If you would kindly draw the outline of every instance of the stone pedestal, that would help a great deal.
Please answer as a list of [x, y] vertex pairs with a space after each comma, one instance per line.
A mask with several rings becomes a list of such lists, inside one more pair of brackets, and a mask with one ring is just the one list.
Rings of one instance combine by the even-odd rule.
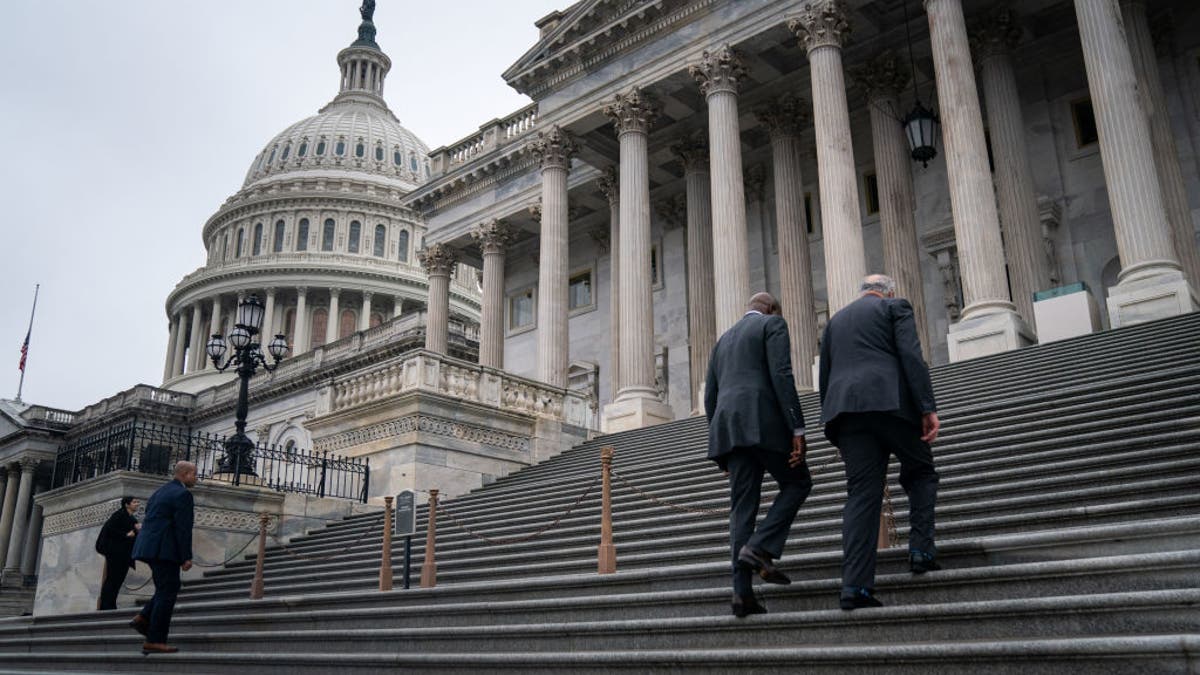
[[1030, 345], [1033, 341], [1032, 332], [1015, 312], [1000, 312], [998, 313], [981, 315], [961, 321], [952, 325], [947, 336], [947, 341], [950, 363], [1008, 351]]
[[1156, 276], [1123, 282], [1108, 289], [1107, 305], [1110, 327], [1116, 328], [1187, 313], [1200, 309], [1200, 301], [1180, 273]]
[[1081, 283], [1042, 292], [1035, 294], [1032, 308], [1038, 328], [1038, 343], [1044, 343], [1089, 334], [1101, 329], [1100, 317], [1096, 302], [1089, 289]]
[[673, 411], [669, 405], [657, 399], [651, 398], [638, 398], [614, 402], [604, 406], [601, 423], [601, 429], [603, 433], [612, 433], [642, 428], [668, 422], [674, 419]]

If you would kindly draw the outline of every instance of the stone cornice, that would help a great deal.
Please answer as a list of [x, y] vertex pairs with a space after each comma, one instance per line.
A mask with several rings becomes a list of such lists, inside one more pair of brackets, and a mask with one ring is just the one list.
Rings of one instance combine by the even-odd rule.
[[462, 202], [488, 189], [539, 166], [538, 160], [532, 149], [532, 136], [527, 143], [507, 149], [508, 153], [502, 156], [483, 158], [469, 165], [461, 166], [460, 170], [445, 180], [440, 180], [427, 191], [415, 193], [410, 203], [412, 207], [427, 217]]

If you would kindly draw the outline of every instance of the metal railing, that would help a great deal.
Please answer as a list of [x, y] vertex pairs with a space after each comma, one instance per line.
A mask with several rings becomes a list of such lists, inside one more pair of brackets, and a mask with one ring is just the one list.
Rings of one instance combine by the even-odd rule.
[[126, 420], [72, 441], [61, 447], [56, 457], [52, 486], [57, 488], [87, 481], [118, 470], [166, 476], [177, 461], [184, 460], [196, 463], [199, 478], [244, 485], [252, 485], [287, 492], [356, 500], [366, 503], [370, 473], [369, 460], [256, 442], [251, 453], [247, 472], [238, 461], [226, 462], [227, 469], [222, 471], [227, 437], [218, 434], [198, 433], [176, 427]]

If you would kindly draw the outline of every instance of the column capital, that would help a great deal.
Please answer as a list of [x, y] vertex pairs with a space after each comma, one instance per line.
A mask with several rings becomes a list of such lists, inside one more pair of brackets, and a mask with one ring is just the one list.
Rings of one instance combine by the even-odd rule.
[[754, 110], [754, 114], [761, 124], [767, 127], [768, 131], [772, 137], [797, 137], [811, 120], [806, 102], [792, 94], [784, 94], [773, 101]]
[[746, 194], [761, 202], [765, 197], [766, 172], [764, 164], [755, 164], [745, 168], [743, 178]]
[[1023, 33], [1015, 12], [1008, 8], [998, 8], [976, 18], [969, 25], [968, 32], [971, 49], [977, 62], [991, 57], [1007, 55], [1014, 49], [1019, 42]]
[[724, 92], [737, 94], [739, 81], [745, 77], [746, 72], [741, 55], [728, 44], [715, 50], [703, 52], [699, 63], [689, 66], [688, 71], [697, 82], [701, 91], [706, 97], [716, 93]]
[[340, 300], [340, 296], [342, 289], [339, 287], [329, 287], [328, 290], [331, 298], [339, 298]]
[[540, 224], [542, 219], [542, 207], [540, 203], [534, 203], [527, 206], [527, 211], [534, 221]]
[[592, 228], [589, 232], [590, 237], [596, 245], [600, 253], [608, 253], [611, 243], [611, 235], [609, 227], [599, 225]]
[[820, 47], [835, 47], [840, 49], [847, 41], [851, 33], [851, 26], [848, 12], [842, 0], [811, 0], [802, 4], [799, 14], [789, 20], [787, 26], [796, 36], [809, 53]]
[[363, 299], [369, 301], [373, 296], [373, 291], [363, 290], [362, 295]]
[[671, 146], [671, 150], [683, 163], [685, 172], [707, 171], [709, 167], [710, 153], [706, 139], [700, 132], [682, 138]]
[[[905, 62], [893, 51], [887, 50], [861, 64], [849, 67], [847, 73], [851, 82], [865, 93], [868, 102], [883, 98], [894, 98], [910, 84], [910, 75]], [[899, 111], [890, 111], [894, 114]]]
[[618, 137], [626, 133], [638, 133], [647, 134], [659, 114], [659, 108], [654, 99], [641, 88], [636, 87], [627, 93], [619, 93], [615, 95], [613, 102], [603, 107], [602, 113], [614, 121]]
[[604, 169], [601, 175], [597, 180], [598, 186], [600, 190], [608, 200], [610, 206], [619, 203], [619, 180], [616, 167], [610, 166]]
[[22, 473], [31, 473], [35, 471], [40, 463], [38, 459], [25, 457], [18, 460], [18, 464]]
[[306, 286], [297, 286], [296, 290], [298, 297], [305, 297], [307, 293], [308, 289]]
[[659, 202], [656, 206], [657, 213], [665, 222], [666, 227], [663, 229], [672, 229], [676, 227], [686, 227], [687, 223], [687, 201], [685, 193], [680, 192]]
[[457, 256], [455, 251], [445, 244], [437, 243], [429, 246], [417, 252], [417, 256], [428, 275], [449, 275], [451, 270], [457, 261]]
[[471, 231], [471, 237], [479, 247], [484, 255], [491, 254], [503, 254], [508, 245], [512, 242], [514, 234], [511, 227], [504, 221], [497, 219], [491, 219], [479, 225]]
[[542, 169], [555, 168], [569, 170], [570, 160], [577, 150], [577, 146], [569, 133], [556, 125], [544, 132], [539, 132], [538, 137], [532, 142], [531, 147], [533, 151], [540, 159]]
[[266, 297], [271, 297], [275, 296], [277, 292], [277, 288], [273, 287], [267, 287], [265, 290]]

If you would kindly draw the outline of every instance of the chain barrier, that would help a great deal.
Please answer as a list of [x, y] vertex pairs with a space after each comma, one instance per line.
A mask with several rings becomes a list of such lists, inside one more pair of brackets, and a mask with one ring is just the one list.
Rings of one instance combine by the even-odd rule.
[[290, 550], [277, 534], [270, 533], [267, 535], [279, 544], [280, 549], [289, 555], [298, 559], [310, 562], [324, 562], [345, 554], [351, 549], [359, 545], [369, 535], [373, 533], [375, 527], [386, 515], [387, 511], [381, 511], [376, 517], [370, 520], [368, 525], [354, 542], [331, 553], [317, 556], [303, 554]]
[[459, 520], [439, 502], [437, 506], [437, 512], [446, 517], [455, 525], [474, 538], [493, 545], [506, 545], [527, 542], [550, 530], [557, 525], [577, 507], [582, 503], [595, 487], [602, 477], [597, 475], [592, 480], [587, 487], [567, 510], [558, 516], [555, 520], [534, 532], [528, 535], [513, 538], [503, 539], [491, 538], [474, 531]]
[[[213, 564], [200, 562], [195, 560], [192, 561], [193, 566], [203, 568], [213, 568], [222, 567], [240, 556], [245, 549], [258, 538], [257, 532], [235, 553], [224, 561], [220, 563]], [[152, 581], [152, 577], [149, 577], [139, 585], [135, 587], [131, 587], [127, 584], [123, 584], [124, 590], [134, 592], [142, 589]]]

